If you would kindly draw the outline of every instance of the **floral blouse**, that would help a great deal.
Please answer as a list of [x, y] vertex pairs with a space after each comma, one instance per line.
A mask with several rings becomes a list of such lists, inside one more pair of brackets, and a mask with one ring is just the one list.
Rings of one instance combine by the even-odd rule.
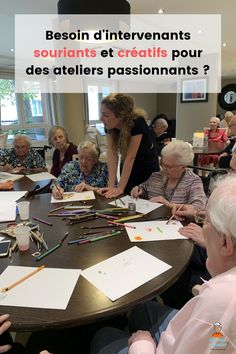
[[0, 149], [0, 164], [9, 164], [13, 166], [14, 168], [20, 166], [25, 167], [29, 169], [46, 167], [46, 164], [44, 160], [38, 152], [33, 149], [30, 148], [28, 153], [24, 160], [20, 160], [16, 155], [14, 148], [10, 148], [12, 149]]
[[66, 192], [73, 191], [76, 185], [81, 184], [79, 183], [84, 182], [94, 187], [106, 187], [108, 183], [108, 171], [107, 164], [99, 161], [94, 165], [92, 170], [90, 174], [86, 177], [80, 169], [80, 165], [78, 161], [73, 161], [66, 164], [63, 168], [60, 175], [57, 179], [54, 184], [60, 185]]

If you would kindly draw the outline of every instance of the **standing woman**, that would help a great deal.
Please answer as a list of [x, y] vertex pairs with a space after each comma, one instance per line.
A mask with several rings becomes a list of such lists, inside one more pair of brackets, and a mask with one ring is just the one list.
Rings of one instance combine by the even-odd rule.
[[54, 126], [49, 130], [48, 141], [49, 139], [49, 144], [52, 145], [55, 149], [53, 154], [52, 163], [52, 167], [50, 172], [56, 177], [60, 175], [62, 167], [67, 163], [71, 161], [72, 161], [72, 157], [73, 155], [78, 153], [77, 148], [77, 146], [72, 143], [70, 143], [68, 139], [68, 135], [64, 128], [60, 126]]
[[[108, 187], [100, 189], [99, 192], [107, 198], [111, 198], [116, 197], [124, 193], [129, 194], [132, 188], [136, 185], [145, 181], [152, 173], [159, 170], [159, 165], [157, 153], [151, 141], [147, 124], [143, 116], [143, 112], [134, 109], [134, 103], [132, 97], [122, 94], [111, 94], [102, 100], [101, 105], [101, 120], [104, 124], [107, 132], [108, 154], [108, 160], [109, 180]], [[118, 164], [118, 153], [121, 153], [121, 177], [117, 186], [116, 179]]]

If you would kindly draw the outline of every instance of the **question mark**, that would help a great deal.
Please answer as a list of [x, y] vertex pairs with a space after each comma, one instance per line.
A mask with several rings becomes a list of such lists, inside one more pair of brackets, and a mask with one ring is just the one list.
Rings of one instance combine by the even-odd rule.
[[210, 67], [209, 65], [204, 65], [203, 67], [204, 71], [204, 75], [207, 75], [207, 71], [211, 68]]

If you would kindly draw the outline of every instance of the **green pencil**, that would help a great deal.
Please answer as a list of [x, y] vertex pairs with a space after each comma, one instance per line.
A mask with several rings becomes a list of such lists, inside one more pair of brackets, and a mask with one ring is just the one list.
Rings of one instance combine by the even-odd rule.
[[63, 244], [59, 243], [58, 244], [51, 248], [47, 251], [36, 258], [36, 261], [39, 261], [45, 257], [53, 252], [60, 247], [61, 247], [61, 245]]
[[120, 232], [122, 231], [118, 231], [107, 235], [97, 237], [89, 240], [89, 242], [95, 242], [109, 237], [116, 236], [122, 233]]

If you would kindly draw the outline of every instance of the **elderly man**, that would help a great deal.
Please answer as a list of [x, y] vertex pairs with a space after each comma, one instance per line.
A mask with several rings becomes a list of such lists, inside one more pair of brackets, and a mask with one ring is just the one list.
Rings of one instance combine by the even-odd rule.
[[[134, 309], [130, 319], [132, 330], [142, 329], [147, 331], [139, 331], [133, 334], [129, 341], [129, 350], [127, 346], [127, 337], [122, 336], [118, 330], [114, 334], [111, 329], [102, 329], [106, 345], [101, 345], [102, 333], [97, 333], [92, 343], [91, 353], [101, 354], [110, 353], [149, 354], [181, 354], [185, 353], [198, 354], [214, 353], [214, 351], [221, 349], [226, 354], [236, 353], [236, 246], [236, 223], [235, 219], [236, 205], [236, 176], [232, 173], [221, 180], [209, 199], [206, 210], [206, 218], [203, 229], [207, 255], [206, 267], [213, 278], [201, 285], [200, 294], [192, 299], [178, 312], [170, 308], [161, 306], [154, 302], [142, 305]], [[220, 323], [220, 333], [216, 334], [215, 325]], [[156, 345], [150, 333], [155, 337], [157, 344]], [[113, 333], [116, 340], [111, 342]]]
[[167, 116], [160, 114], [153, 119], [149, 127], [150, 136], [155, 147], [159, 155], [164, 146], [171, 140], [170, 138], [170, 134], [168, 131], [168, 124], [167, 119], [163, 118]]
[[15, 135], [13, 142], [13, 148], [0, 150], [0, 171], [8, 172], [13, 173], [37, 173], [47, 171], [45, 162], [38, 152], [32, 149], [31, 148], [31, 141], [29, 137], [25, 135]]

